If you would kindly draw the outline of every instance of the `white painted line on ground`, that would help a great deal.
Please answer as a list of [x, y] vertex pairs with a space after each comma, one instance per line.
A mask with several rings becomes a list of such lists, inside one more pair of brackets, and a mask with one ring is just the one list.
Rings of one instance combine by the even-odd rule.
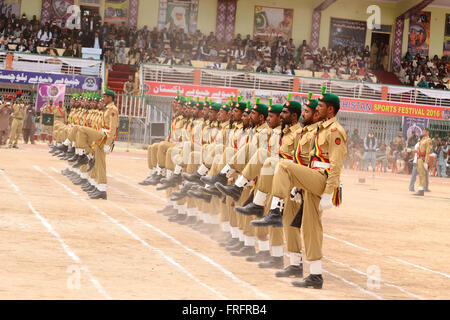
[[[163, 231], [151, 225], [139, 218], [135, 217], [151, 229], [159, 233], [184, 249], [193, 254], [212, 265], [218, 269], [227, 276], [235, 282], [240, 284], [252, 290], [256, 294], [261, 297], [265, 299], [271, 299], [267, 294], [263, 293], [254, 287], [250, 284], [240, 279], [231, 272], [223, 267], [212, 259], [186, 246], [174, 238]], [[166, 202], [166, 200], [158, 195], [149, 192], [139, 187], [126, 182], [116, 177], [110, 176], [120, 182], [135, 188], [139, 190], [144, 193], [148, 194], [155, 198], [160, 200]], [[116, 174], [122, 176], [121, 174]]]
[[[387, 286], [395, 288], [404, 293], [416, 299], [423, 300], [424, 300], [424, 298], [418, 295], [412, 293], [401, 287], [385, 281], [381, 280], [379, 282]], [[366, 273], [361, 271], [347, 264], [340, 262], [337, 261], [331, 258], [324, 256], [323, 258], [331, 262], [342, 266], [350, 269], [356, 273], [368, 277], [370, 276]]]
[[331, 276], [341, 280], [342, 281], [354, 287], [358, 290], [366, 294], [374, 297], [379, 300], [384, 300], [382, 297], [372, 292], [367, 290], [352, 282], [340, 276], [330, 272], [323, 269], [322, 269], [324, 273], [331, 275]]
[[370, 249], [363, 247], [357, 245], [352, 243], [324, 233], [324, 237], [326, 237], [337, 241], [345, 244], [349, 246], [357, 248], [361, 250], [373, 253], [393, 260], [419, 269], [433, 273], [438, 274], [447, 278], [450, 278], [450, 275], [442, 272], [433, 270], [413, 263], [404, 260], [399, 258], [384, 254], [375, 250]]
[[[135, 188], [151, 196], [160, 200], [165, 201], [163, 198], [155, 194], [149, 192], [135, 185], [128, 183], [113, 176], [110, 176], [118, 181]], [[358, 286], [350, 281], [343, 278], [339, 276], [329, 273], [330, 275], [347, 283], [361, 291]], [[180, 245], [183, 247], [186, 247], [170, 236], [167, 235], [171, 240]], [[196, 252], [196, 251], [189, 248], [185, 248], [190, 252], [192, 251]], [[363, 293], [364, 293], [369, 294], [363, 289], [361, 288]], [[161, 232], [162, 231], [156, 228], [155, 228], [157, 232]], [[116, 174], [124, 178], [127, 178], [120, 174]], [[371, 295], [373, 295], [372, 293], [368, 293]]]
[[14, 184], [4, 171], [0, 169], [0, 172], [7, 181], [14, 191], [18, 194], [20, 198], [26, 202], [29, 208], [34, 214], [37, 218], [57, 240], [60, 244], [68, 256], [74, 261], [81, 266], [80, 269], [84, 271], [88, 276], [90, 280], [93, 284], [99, 293], [107, 299], [111, 299], [99, 282], [92, 274], [87, 267], [88, 266], [83, 265], [82, 261], [70, 248], [55, 230], [49, 222], [34, 208], [29, 200], [23, 195], [18, 186]]
[[213, 266], [218, 269], [227, 276], [229, 277], [235, 282], [242, 285], [248, 289], [250, 289], [256, 294], [261, 297], [265, 299], [271, 299], [268, 295], [263, 293], [256, 288], [246, 282], [243, 281], [238, 278], [231, 272], [227, 270], [212, 259], [188, 247], [187, 247], [177, 240], [163, 231], [156, 227], [150, 224], [138, 217], [130, 213], [127, 209], [123, 208], [112, 202], [112, 204], [127, 215], [136, 219], [142, 224], [148, 228], [160, 234], [171, 241], [184, 249], [200, 258]]
[[[130, 230], [115, 219], [111, 217], [103, 211], [96, 206], [90, 203], [85, 199], [81, 197], [78, 193], [74, 192], [71, 188], [55, 179], [54, 177], [49, 175], [37, 166], [34, 166], [35, 170], [36, 170], [46, 176], [57, 184], [61, 186], [69, 192], [75, 197], [79, 199], [86, 204], [108, 219], [112, 223], [119, 227], [127, 233], [133, 238], [152, 251], [156, 252], [162, 256], [166, 260], [175, 267], [191, 279], [200, 285], [204, 287], [219, 297], [220, 299], [227, 300], [228, 298], [223, 295], [219, 292], [213, 288], [204, 283], [192, 274], [182, 266], [164, 253], [165, 252], [150, 245], [144, 240]], [[51, 170], [55, 172], [55, 173], [59, 173], [55, 168], [51, 167]]]

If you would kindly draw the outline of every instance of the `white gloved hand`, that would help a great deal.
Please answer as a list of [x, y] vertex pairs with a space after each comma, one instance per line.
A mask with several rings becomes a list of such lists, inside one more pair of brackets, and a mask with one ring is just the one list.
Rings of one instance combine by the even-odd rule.
[[294, 201], [300, 204], [302, 203], [302, 196], [301, 189], [295, 187], [291, 190], [290, 199], [292, 201]]
[[297, 187], [293, 187], [293, 189], [291, 191], [290, 196], [290, 200], [293, 201], [294, 201], [296, 195], [298, 190]]
[[105, 145], [104, 147], [104, 151], [106, 154], [110, 154], [112, 151], [112, 146]]
[[333, 195], [334, 194], [328, 194], [324, 193], [323, 195], [322, 193], [321, 199], [319, 205], [319, 211], [321, 211], [329, 209], [333, 207], [332, 199]]
[[428, 170], [428, 163], [424, 163], [424, 167], [427, 172]]

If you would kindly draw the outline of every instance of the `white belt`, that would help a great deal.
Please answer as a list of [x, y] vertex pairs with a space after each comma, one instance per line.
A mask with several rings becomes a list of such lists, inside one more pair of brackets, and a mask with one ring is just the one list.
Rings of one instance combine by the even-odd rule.
[[293, 160], [292, 159], [280, 158], [279, 159], [280, 161], [285, 162], [293, 162]]
[[332, 166], [328, 163], [318, 161], [314, 161], [313, 160], [311, 168], [312, 167], [313, 168], [317, 168], [328, 169]]
[[108, 129], [102, 129], [102, 133], [110, 133], [110, 130]]

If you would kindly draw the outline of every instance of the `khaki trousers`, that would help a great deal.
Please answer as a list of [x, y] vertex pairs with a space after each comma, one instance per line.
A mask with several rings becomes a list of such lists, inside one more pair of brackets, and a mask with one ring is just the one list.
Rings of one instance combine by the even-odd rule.
[[326, 186], [326, 176], [320, 172], [304, 166], [288, 162], [280, 162], [277, 169], [274, 177], [272, 191], [273, 195], [284, 200], [289, 197], [291, 185], [304, 190], [304, 207], [302, 224], [303, 236], [305, 247], [306, 260], [310, 261], [320, 260], [322, 256], [323, 229], [321, 221], [322, 212], [319, 212], [319, 203]]
[[23, 126], [23, 120], [13, 119], [12, 121], [10, 135], [9, 145], [13, 146], [17, 146], [18, 141], [19, 137], [22, 132]]

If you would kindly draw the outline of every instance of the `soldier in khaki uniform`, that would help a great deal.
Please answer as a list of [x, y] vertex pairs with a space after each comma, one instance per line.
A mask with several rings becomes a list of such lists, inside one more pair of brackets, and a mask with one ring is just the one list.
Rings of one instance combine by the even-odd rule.
[[0, 105], [0, 146], [6, 144], [8, 139], [8, 135], [10, 123], [10, 116], [13, 111], [12, 105], [11, 102], [12, 98], [9, 94], [4, 94], [3, 97], [3, 101]]
[[421, 140], [419, 142], [419, 148], [417, 152], [417, 169], [419, 177], [419, 187], [418, 192], [413, 195], [417, 196], [424, 196], [426, 185], [426, 174], [428, 169], [429, 157], [432, 151], [432, 141], [429, 136], [429, 129], [425, 128], [423, 131]]
[[21, 97], [16, 100], [16, 96], [13, 96], [13, 103], [12, 107], [13, 111], [11, 127], [9, 144], [9, 148], [14, 148], [18, 149], [18, 140], [22, 132], [23, 126], [23, 121], [26, 114], [26, 109], [25, 104], [21, 101]]
[[90, 164], [88, 171], [93, 168], [94, 164], [98, 161], [98, 179], [97, 192], [90, 195], [91, 199], [107, 199], [106, 172], [105, 152], [112, 152], [118, 132], [119, 116], [118, 110], [114, 103], [115, 96], [115, 92], [111, 90], [107, 90], [104, 97], [106, 105], [106, 109], [102, 121], [103, 125], [101, 131], [86, 127], [82, 127], [78, 129], [77, 138], [77, 145], [81, 150], [81, 156], [74, 168], [78, 168], [84, 165]]
[[44, 142], [46, 138], [50, 144], [52, 141], [51, 137], [53, 136], [53, 126], [45, 125], [42, 122], [43, 116], [46, 115], [54, 114], [54, 110], [55, 106], [52, 104], [54, 103], [53, 99], [50, 99], [49, 104], [45, 106], [41, 109], [41, 138]]
[[323, 232], [321, 221], [322, 211], [331, 208], [340, 204], [340, 174], [347, 151], [347, 136], [344, 129], [337, 121], [336, 116], [340, 107], [340, 101], [338, 96], [331, 93], [323, 93], [319, 100], [317, 111], [321, 122], [317, 129], [314, 139], [314, 145], [310, 153], [311, 159], [308, 167], [286, 162], [279, 162], [274, 178], [272, 190], [273, 197], [269, 213], [264, 219], [266, 225], [276, 225], [281, 223], [284, 207], [284, 198], [289, 197], [291, 185], [304, 190], [304, 205], [302, 227], [304, 239], [306, 259], [310, 264], [310, 275], [302, 281], [294, 281], [293, 285], [300, 287], [307, 287], [322, 288], [323, 282], [321, 265]]

